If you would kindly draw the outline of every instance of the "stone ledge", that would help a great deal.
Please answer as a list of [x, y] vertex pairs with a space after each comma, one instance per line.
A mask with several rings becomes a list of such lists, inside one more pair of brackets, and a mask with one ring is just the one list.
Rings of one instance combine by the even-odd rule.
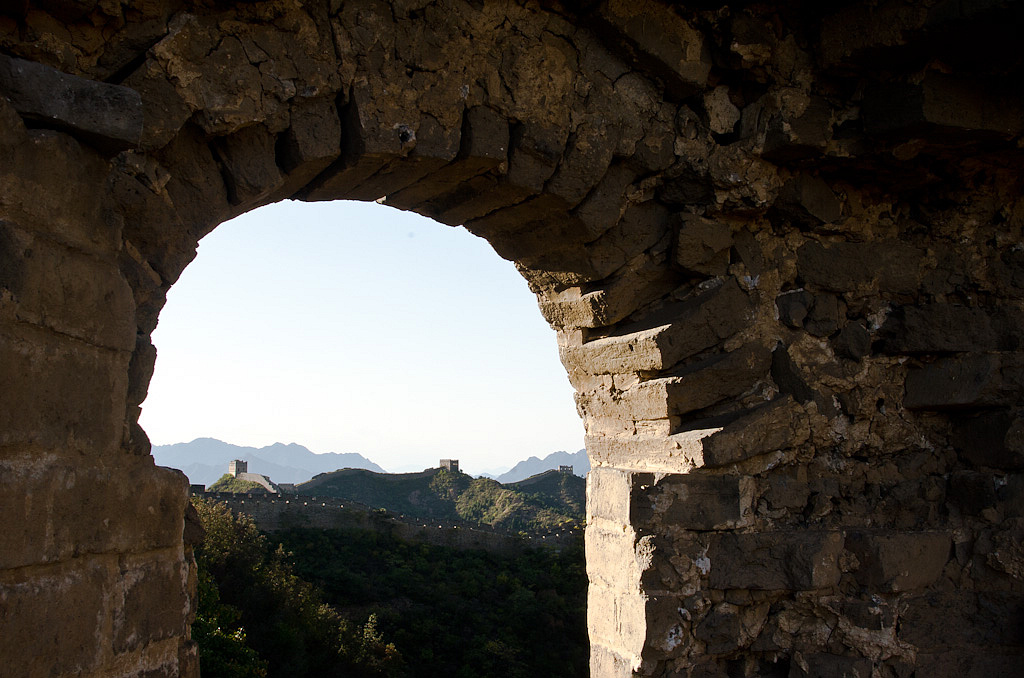
[[17, 111], [25, 117], [41, 124], [75, 132], [76, 136], [87, 140], [100, 149], [112, 153], [139, 146], [144, 121], [140, 94], [127, 87], [94, 81], [68, 74], [38, 63], [0, 55], [0, 89]]

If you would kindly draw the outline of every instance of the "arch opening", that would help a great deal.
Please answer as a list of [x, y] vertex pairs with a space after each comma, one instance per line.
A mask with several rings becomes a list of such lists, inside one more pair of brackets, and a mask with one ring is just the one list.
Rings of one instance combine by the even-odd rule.
[[512, 266], [496, 257], [483, 241], [415, 215], [368, 203], [277, 203], [219, 226], [200, 243], [200, 254], [171, 290], [153, 341], [160, 355], [140, 422], [155, 444], [170, 444], [208, 436], [254, 448], [278, 442], [302, 442], [317, 451], [360, 451], [390, 471], [422, 470], [447, 457], [461, 458], [463, 471], [498, 475], [526, 457], [582, 448], [582, 431], [552, 332], [538, 312], [535, 299]]
[[[189, 477], [192, 497], [244, 514], [288, 548], [298, 573], [323, 580], [328, 603], [356, 609], [346, 623], [361, 625], [370, 607], [384, 644], [396, 640], [398, 656], [418, 674], [433, 675], [507, 663], [503, 671], [542, 671], [554, 661], [565, 675], [581, 675], [586, 671], [585, 580], [582, 564], [582, 479], [546, 487], [494, 486], [457, 473], [501, 475], [517, 462], [555, 452], [558, 436], [579, 448], [582, 431], [551, 331], [519, 274], [477, 237], [376, 203], [336, 203], [266, 205], [215, 228], [200, 241], [198, 255], [173, 286], [152, 337], [159, 354], [140, 424], [154, 443], [195, 443], [152, 447], [156, 464], [182, 469]], [[232, 543], [230, 525], [215, 507], [200, 503], [199, 517], [218, 532], [216, 544], [195, 546], [201, 582], [195, 638], [201, 654], [211, 651], [210, 625], [220, 618], [209, 597], [241, 610], [241, 619], [224, 618], [247, 632], [247, 645], [277, 672], [290, 653], [276, 644], [249, 598], [233, 583], [240, 578], [275, 601], [259, 567], [244, 560], [249, 536], [243, 529]], [[320, 451], [357, 452], [398, 476], [351, 476], [340, 461], [292, 478], [299, 453], [278, 443], [302, 443]], [[265, 476], [272, 495], [200, 494], [197, 485], [224, 485], [229, 449], [248, 462], [237, 479]], [[475, 640], [437, 656], [411, 624], [416, 618], [439, 634]], [[331, 576], [310, 570], [312, 546], [327, 544], [343, 562], [327, 564]], [[552, 646], [524, 648], [543, 624], [557, 625], [564, 637]], [[536, 623], [508, 625], [497, 644], [495, 622], [514, 610], [536, 617]], [[366, 581], [394, 586], [408, 569], [409, 578], [401, 592], [368, 594]], [[311, 658], [326, 651], [305, 635], [305, 619], [295, 619], [293, 633], [307, 643]], [[380, 552], [375, 566], [356, 556], [351, 543]], [[454, 457], [456, 478], [435, 472], [440, 459]], [[500, 492], [525, 503], [517, 510], [499, 508]], [[481, 602], [456, 605], [457, 592], [475, 591]], [[313, 537], [295, 529], [304, 526], [333, 530]], [[429, 572], [445, 574], [431, 585], [420, 581]], [[451, 485], [446, 495], [434, 489], [438, 481]], [[246, 563], [237, 574], [223, 562]], [[475, 495], [478, 507], [458, 499]]]

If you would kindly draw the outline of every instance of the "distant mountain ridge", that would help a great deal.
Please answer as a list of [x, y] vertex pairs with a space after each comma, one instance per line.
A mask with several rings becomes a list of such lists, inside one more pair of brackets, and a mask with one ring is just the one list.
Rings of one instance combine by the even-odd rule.
[[[158, 465], [181, 469], [193, 484], [212, 485], [226, 472], [228, 463], [235, 458], [248, 461], [248, 472], [269, 476], [276, 483], [296, 484], [305, 482], [317, 475], [347, 468], [362, 469], [383, 473], [387, 472], [374, 462], [356, 453], [314, 453], [304, 446], [294, 443], [278, 443], [260, 448], [230, 444], [214, 438], [204, 437], [192, 441], [167, 445], [154, 445], [152, 453]], [[573, 466], [575, 476], [585, 476], [591, 467], [586, 452], [582, 449], [574, 453], [562, 451], [552, 453], [541, 459], [533, 455], [499, 476], [483, 475], [504, 484], [517, 482], [563, 465]]]
[[586, 476], [590, 469], [590, 463], [585, 448], [573, 453], [562, 451], [552, 453], [541, 459], [533, 455], [525, 460], [520, 462], [508, 471], [493, 478], [503, 484], [514, 483], [564, 465], [573, 467], [573, 473], [578, 476]]
[[317, 454], [302, 445], [277, 443], [260, 448], [233, 445], [213, 438], [199, 438], [190, 442], [167, 445], [154, 445], [152, 452], [157, 465], [181, 469], [193, 484], [211, 485], [225, 473], [231, 460], [238, 459], [248, 461], [248, 472], [270, 476], [277, 483], [302, 483], [316, 475], [344, 468], [358, 468], [383, 473], [384, 469], [358, 453], [331, 453]]

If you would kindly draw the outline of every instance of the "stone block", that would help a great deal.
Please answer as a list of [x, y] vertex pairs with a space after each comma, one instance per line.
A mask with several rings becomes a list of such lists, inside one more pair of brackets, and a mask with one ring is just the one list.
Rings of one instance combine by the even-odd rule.
[[805, 282], [827, 290], [843, 293], [857, 290], [902, 293], [913, 293], [919, 287], [924, 263], [924, 253], [916, 248], [896, 241], [863, 243], [849, 242], [833, 242], [826, 244], [810, 241], [798, 249], [798, 275]]
[[969, 648], [976, 653], [987, 647], [989, 652], [1000, 646], [1018, 648], [1024, 645], [1024, 594], [1017, 592], [989, 592], [958, 591], [954, 592], [932, 592], [906, 598], [899, 620], [898, 639], [917, 648], [918, 652], [944, 652], [951, 649]]
[[10, 678], [36, 678], [40, 676], [92, 675], [104, 658], [104, 643], [98, 641], [108, 632], [111, 616], [109, 600], [114, 587], [114, 571], [103, 558], [81, 558], [72, 563], [46, 567], [27, 568], [5, 572], [0, 579], [0, 656], [4, 657], [4, 675]]
[[779, 318], [785, 325], [797, 329], [801, 329], [813, 303], [813, 294], [801, 289], [784, 292], [776, 298], [776, 304], [779, 314]]
[[546, 125], [521, 123], [512, 128], [510, 134], [510, 152], [508, 161], [507, 180], [514, 185], [520, 186], [535, 194], [543, 191], [547, 182], [551, 179], [565, 152], [565, 147], [569, 131]]
[[617, 529], [607, 524], [603, 523], [596, 525], [588, 525], [586, 531], [587, 573], [590, 582], [612, 590], [621, 591], [639, 591], [641, 582], [650, 567], [650, 549], [646, 542], [640, 543], [635, 532], [631, 529]]
[[549, 294], [539, 300], [541, 312], [549, 323], [560, 328], [598, 327], [610, 325], [623, 319], [640, 307], [671, 291], [678, 283], [676, 276], [666, 269], [660, 256], [646, 253], [636, 258], [614, 276], [602, 283], [601, 288], [592, 292], [583, 292], [587, 288], [574, 287], [557, 294]]
[[956, 417], [952, 420], [954, 432], [952, 442], [959, 456], [977, 466], [1019, 471], [1024, 469], [1024, 417], [1008, 410], [990, 412], [984, 412], [971, 416]]
[[918, 652], [915, 657], [915, 675], [926, 675], [930, 678], [1011, 678], [1019, 675], [1021, 667], [1021, 656], [1019, 651], [1012, 650], [1001, 652], [988, 647], [982, 648], [973, 648], [944, 651], [938, 649], [933, 652]]
[[633, 659], [623, 657], [605, 646], [595, 643], [592, 638], [590, 657], [590, 675], [605, 678], [634, 678], [635, 674], [633, 670], [635, 663]]
[[996, 135], [1009, 137], [1020, 133], [1024, 128], [1024, 102], [1015, 90], [1008, 89], [1001, 91], [984, 82], [956, 78], [929, 70], [920, 82], [882, 84], [866, 91], [862, 110], [867, 132], [875, 134], [919, 134], [940, 131], [987, 136]]
[[649, 474], [639, 474], [629, 471], [603, 467], [594, 467], [587, 475], [587, 521], [588, 525], [599, 519], [625, 526], [629, 521], [633, 488], [638, 483], [653, 482], [653, 477]]
[[73, 459], [11, 454], [0, 461], [0, 514], [9, 517], [10, 525], [0, 536], [0, 568], [26, 567], [38, 563], [53, 562], [89, 553], [125, 552], [175, 547], [181, 542], [183, 513], [187, 499], [187, 481], [180, 471], [154, 467], [150, 458], [129, 458], [116, 466], [101, 464], [83, 468], [72, 465]]
[[[158, 160], [161, 166], [175, 168], [168, 178], [161, 177], [162, 189], [153, 201], [144, 202], [125, 216], [125, 238], [131, 241], [153, 269], [168, 283], [176, 282], [185, 266], [194, 259], [198, 240], [223, 221], [239, 213], [239, 208], [230, 204], [222, 168], [214, 154], [209, 141], [194, 127], [186, 126], [170, 144], [160, 150]], [[169, 213], [160, 203], [172, 206]]]
[[952, 541], [949, 534], [940, 532], [918, 533], [874, 533], [861, 532], [848, 534], [845, 548], [856, 555], [860, 564], [855, 574], [858, 583], [871, 591], [898, 592], [926, 588], [938, 580], [951, 556]]
[[35, 449], [65, 452], [78, 451], [90, 457], [114, 454], [122, 443], [130, 353], [110, 351], [23, 324], [15, 325], [0, 321], [0, 394], [4, 404], [0, 409], [0, 449], [18, 446], [30, 446]]
[[705, 467], [717, 467], [738, 462], [773, 451], [793, 448], [804, 443], [810, 435], [809, 424], [803, 408], [789, 396], [784, 396], [751, 411], [728, 424], [720, 431], [703, 440], [703, 458]]
[[827, 183], [819, 177], [805, 174], [800, 174], [785, 183], [779, 193], [775, 208], [801, 225], [810, 226], [839, 221], [842, 215], [842, 204]]
[[872, 349], [871, 335], [861, 322], [849, 322], [832, 340], [832, 347], [838, 356], [858, 361], [870, 354]]
[[459, 150], [460, 138], [459, 131], [446, 129], [431, 115], [425, 114], [420, 117], [417, 128], [411, 131], [415, 145], [408, 154], [394, 160], [360, 184], [349, 195], [350, 199], [363, 200], [376, 200], [402, 190], [442, 167], [454, 159]]
[[684, 270], [709, 276], [724, 275], [727, 271], [730, 262], [729, 251], [733, 243], [730, 227], [726, 224], [695, 215], [688, 214], [679, 216], [674, 252], [675, 263]]
[[591, 191], [606, 174], [613, 159], [614, 139], [618, 133], [613, 125], [606, 123], [603, 115], [596, 115], [593, 119], [588, 119], [577, 127], [567, 141], [567, 148], [553, 175], [545, 186], [545, 190], [561, 198], [569, 205], [574, 207], [589, 195]]
[[561, 345], [560, 351], [563, 364], [569, 369], [589, 374], [618, 373], [637, 371], [662, 371], [673, 367], [682, 360], [708, 348], [733, 335], [753, 319], [753, 304], [733, 278], [722, 283], [709, 285], [697, 290], [693, 295], [679, 302], [667, 304], [656, 312], [642, 319], [616, 329], [616, 335], [589, 340], [580, 346]]
[[667, 88], [666, 96], [674, 100], [683, 98], [702, 88], [707, 81], [712, 63], [710, 51], [702, 33], [692, 27], [669, 7], [655, 6], [641, 7], [627, 0], [608, 0], [600, 5], [597, 11], [599, 17], [606, 25], [623, 37], [632, 45], [635, 58], [640, 66], [666, 82]]
[[617, 224], [623, 214], [625, 207], [625, 197], [630, 187], [638, 178], [638, 170], [625, 163], [613, 163], [598, 183], [590, 192], [583, 201], [576, 205], [573, 211], [575, 216], [587, 225], [587, 242], [594, 241]]
[[802, 510], [806, 505], [811, 492], [807, 476], [806, 466], [799, 465], [791, 468], [773, 469], [768, 480], [768, 488], [764, 496], [773, 508], [779, 509]]
[[0, 219], [0, 316], [45, 327], [95, 345], [123, 351], [135, 347], [134, 303], [132, 291], [116, 267], [112, 264], [36, 236]]
[[1024, 386], [1024, 367], [1016, 356], [1009, 354], [965, 354], [960, 356], [945, 358], [908, 370], [904, 406], [909, 409], [936, 410], [972, 409], [991, 406], [1020, 404], [1020, 395]]
[[997, 487], [997, 479], [993, 474], [968, 471], [956, 471], [949, 475], [949, 488], [947, 494], [947, 500], [950, 505], [955, 506], [965, 515], [978, 516], [986, 509], [995, 508], [999, 502]]
[[[428, 203], [426, 214], [444, 224], [453, 225], [464, 224], [468, 230], [489, 240], [496, 249], [504, 249], [506, 253], [499, 255], [509, 259], [536, 256], [539, 248], [518, 241], [527, 238], [545, 240], [547, 249], [553, 249], [552, 242], [560, 236], [572, 233], [563, 243], [579, 239], [585, 231], [581, 222], [570, 217], [559, 217], [569, 206], [559, 198], [543, 191], [545, 182], [553, 173], [563, 150], [565, 135], [559, 130], [541, 126], [518, 125], [510, 130], [508, 141], [509, 149], [503, 172], [479, 176], [441, 197]], [[536, 213], [533, 217], [512, 219], [512, 215], [525, 208]], [[566, 229], [566, 234], [552, 233], [536, 226], [542, 223], [549, 227]], [[534, 204], [553, 206], [538, 212]], [[513, 256], [512, 251], [521, 252]]]
[[689, 365], [668, 377], [644, 381], [624, 391], [612, 393], [602, 391], [577, 396], [577, 404], [587, 416], [608, 417], [637, 420], [664, 419], [689, 413], [712, 405], [725, 399], [748, 391], [768, 370], [771, 354], [765, 347], [748, 345], [727, 353]]
[[673, 473], [688, 473], [702, 463], [702, 440], [721, 430], [721, 426], [702, 429], [694, 429], [675, 434], [659, 431], [655, 433], [641, 429], [630, 422], [627, 426], [628, 436], [602, 435], [591, 432], [585, 438], [588, 452], [594, 462], [628, 468], [644, 472]]
[[809, 386], [800, 370], [790, 356], [786, 346], [780, 343], [772, 353], [771, 366], [771, 376], [780, 393], [790, 395], [797, 402], [803, 404], [813, 400], [815, 393]]
[[140, 94], [142, 104], [142, 130], [139, 143], [143, 148], [158, 149], [170, 142], [176, 134], [192, 115], [192, 110], [168, 77], [167, 73], [156, 60], [148, 59], [129, 75], [124, 84]]
[[527, 201], [534, 195], [531, 191], [505, 181], [502, 174], [495, 170], [472, 178], [462, 183], [455, 189], [415, 210], [443, 224], [454, 226], [466, 224], [475, 219], [483, 218], [497, 211], [515, 207]]
[[873, 662], [869, 658], [845, 656], [823, 653], [797, 653], [792, 662], [789, 678], [873, 678]]
[[759, 344], [748, 344], [722, 355], [714, 356], [673, 371], [667, 379], [665, 401], [670, 415], [679, 416], [702, 409], [731, 397], [740, 395], [753, 389], [755, 384], [767, 374], [771, 361], [771, 351]]
[[[588, 243], [585, 251], [587, 264], [596, 272], [596, 278], [606, 278], [626, 266], [639, 255], [646, 252], [661, 254], [668, 246], [670, 238], [670, 222], [668, 209], [653, 201], [646, 201], [625, 208], [617, 222], [597, 239]], [[579, 242], [586, 242], [591, 226], [580, 220], [575, 220], [583, 226], [577, 237]]]
[[891, 311], [878, 331], [878, 347], [882, 352], [902, 354], [955, 352], [998, 350], [1002, 344], [992, 323], [996, 310], [968, 307], [950, 304], [930, 304], [921, 306], [900, 306]]
[[397, 158], [408, 154], [415, 145], [415, 137], [410, 121], [399, 123], [393, 128], [388, 128], [386, 116], [378, 116], [373, 103], [373, 94], [367, 85], [354, 88], [350, 100], [340, 112], [342, 131], [342, 145], [340, 157], [300, 194], [301, 199], [312, 201], [343, 199], [349, 198], [353, 193], [354, 189]]
[[7, 219], [24, 229], [44, 233], [65, 244], [108, 258], [121, 247], [121, 232], [117, 225], [106, 219], [101, 201], [104, 195], [104, 184], [110, 167], [98, 154], [83, 146], [66, 134], [49, 130], [29, 130], [25, 142], [5, 153], [5, 167], [0, 176], [0, 205]]
[[825, 293], [818, 293], [813, 296], [813, 303], [810, 308], [808, 316], [804, 323], [805, 329], [814, 336], [827, 337], [835, 333], [845, 319], [845, 306], [841, 303], [836, 295]]
[[298, 173], [311, 179], [339, 155], [342, 138], [342, 130], [338, 111], [335, 102], [329, 99], [321, 99], [308, 102], [293, 108], [290, 118], [290, 126], [279, 138], [278, 145], [281, 167], [289, 176]]
[[190, 614], [191, 604], [186, 587], [188, 575], [177, 551], [168, 551], [165, 559], [156, 559], [152, 554], [121, 559], [118, 586], [111, 593], [114, 606], [113, 649], [118, 653], [131, 651], [158, 641], [185, 635], [187, 630], [186, 619]]
[[589, 588], [587, 606], [588, 628], [591, 642], [612, 650], [620, 656], [639, 657], [645, 642], [647, 633], [645, 597], [638, 590], [630, 591], [615, 591], [592, 583]]
[[793, 111], [782, 111], [770, 117], [766, 125], [762, 157], [774, 163], [788, 163], [801, 161], [822, 155], [826, 148], [831, 137], [832, 113], [827, 101], [818, 97], [810, 97], [805, 106]]
[[728, 86], [720, 85], [703, 97], [704, 107], [709, 119], [709, 127], [712, 132], [718, 134], [731, 134], [734, 130], [735, 126], [740, 120], [741, 115], [740, 111], [730, 99]]
[[494, 169], [508, 160], [510, 135], [508, 120], [495, 110], [484, 106], [475, 106], [466, 110], [463, 119], [459, 149], [455, 160], [403, 189], [387, 195], [385, 203], [402, 209], [425, 210], [434, 213], [441, 211], [434, 203], [472, 178]]
[[830, 12], [822, 19], [820, 40], [825, 64], [832, 65], [844, 63], [878, 53], [882, 48], [906, 44], [908, 33], [924, 27], [928, 12], [925, 6], [895, 2], [886, 2], [875, 5], [849, 5]]
[[284, 178], [276, 162], [276, 137], [261, 125], [254, 125], [215, 140], [213, 145], [222, 168], [228, 199], [234, 205], [248, 206], [257, 204], [270, 195], [283, 184]]
[[839, 532], [765, 532], [746, 534], [723, 533], [711, 536], [706, 556], [709, 561], [709, 586], [715, 589], [793, 590], [809, 590], [829, 588], [838, 584], [840, 575], [839, 557], [843, 550], [843, 537]]
[[[584, 225], [567, 214], [566, 205], [557, 197], [547, 194], [542, 194], [526, 199], [520, 203], [498, 208], [481, 218], [474, 218], [464, 223], [466, 230], [487, 240], [497, 254], [503, 258], [539, 268], [544, 268], [547, 255], [552, 255], [555, 260], [563, 259], [561, 255], [575, 243], [579, 243]], [[596, 276], [583, 256], [577, 256], [574, 261], [583, 267], [582, 272], [592, 278]], [[507, 192], [497, 191], [494, 197], [509, 196]], [[513, 191], [519, 190], [508, 184], [501, 184]]]
[[43, 64], [0, 55], [0, 89], [18, 112], [24, 117], [44, 126], [70, 131], [101, 149], [112, 153], [139, 145], [143, 127], [143, 109], [140, 94], [129, 87], [90, 80], [61, 72]]
[[727, 603], [722, 603], [714, 607], [694, 629], [694, 637], [704, 643], [706, 654], [725, 654], [739, 649], [743, 637], [739, 609], [734, 605]]
[[657, 482], [647, 494], [647, 499], [650, 503], [651, 516], [657, 523], [676, 525], [685, 529], [729, 529], [742, 526], [750, 522], [753, 491], [753, 482], [748, 478], [732, 475], [706, 475], [694, 470], [691, 474], [670, 475]]
[[127, 397], [129, 407], [140, 406], [147, 396], [149, 385], [155, 369], [156, 349], [151, 340], [150, 336], [139, 333], [136, 338], [136, 344], [129, 365], [129, 391]]
[[[1005, 477], [1006, 484], [997, 488], [997, 495], [999, 502], [999, 508], [1006, 518], [1019, 518], [1024, 517], [1024, 475], [1016, 473]], [[1019, 567], [1024, 579], [1024, 562], [1023, 561]], [[1024, 553], [1020, 559], [1024, 561]], [[1001, 484], [1003, 478], [997, 482]]]
[[23, 120], [11, 104], [5, 97], [0, 96], [0, 148], [9, 149], [14, 148], [28, 140], [28, 132]]

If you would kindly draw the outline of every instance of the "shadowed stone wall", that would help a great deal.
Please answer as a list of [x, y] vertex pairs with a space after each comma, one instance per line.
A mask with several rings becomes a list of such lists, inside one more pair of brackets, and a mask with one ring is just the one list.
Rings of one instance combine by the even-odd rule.
[[1024, 346], [1024, 204], [1021, 200], [1021, 56], [1014, 46], [1023, 11], [1013, 2], [735, 3], [398, 1], [120, 2], [78, 0], [8, 4], [0, 12], [0, 511], [0, 653], [11, 676], [196, 676], [199, 669], [188, 629], [195, 588], [183, 475], [155, 467], [137, 420], [157, 354], [149, 339], [166, 296], [205, 233], [234, 215], [277, 200], [379, 199], [483, 236], [526, 277], [553, 329], [583, 417], [592, 464], [588, 490], [589, 620], [593, 676], [1012, 676], [1024, 649]]

